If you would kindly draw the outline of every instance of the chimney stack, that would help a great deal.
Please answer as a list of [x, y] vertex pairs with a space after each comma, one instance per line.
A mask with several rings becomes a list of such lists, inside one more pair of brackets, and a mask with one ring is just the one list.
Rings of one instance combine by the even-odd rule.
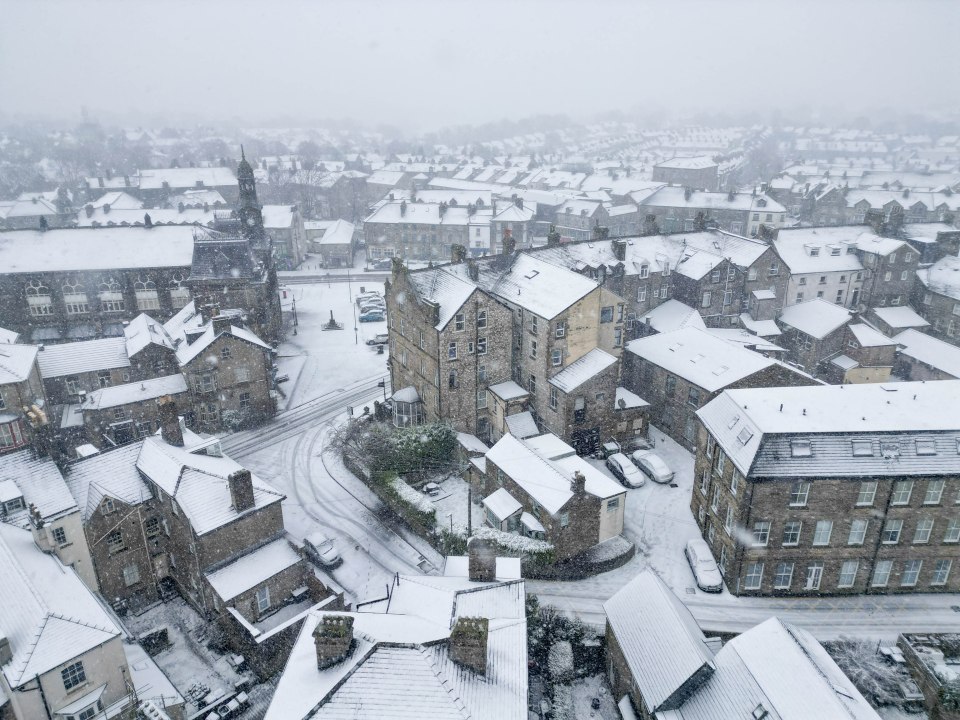
[[0, 635], [0, 667], [12, 661], [12, 652], [9, 639], [6, 636]]
[[200, 306], [201, 321], [205, 325], [211, 321], [214, 318], [220, 315], [220, 306], [214, 303], [205, 303]]
[[503, 231], [502, 245], [503, 255], [513, 255], [516, 248], [516, 242], [512, 236], [512, 230], [506, 227]]
[[615, 258], [621, 262], [625, 262], [626, 250], [626, 244], [627, 246], [626, 240], [616, 239], [612, 241], [612, 247]]
[[174, 399], [170, 395], [166, 395], [158, 399], [159, 411], [159, 419], [162, 439], [169, 445], [180, 447], [184, 446], [183, 434], [181, 428]]
[[576, 495], [581, 495], [585, 494], [585, 476], [579, 471], [575, 471], [573, 477], [571, 485], [571, 491]]
[[451, 264], [459, 264], [464, 262], [467, 256], [467, 248], [461, 244], [455, 243], [451, 245]]
[[468, 274], [470, 279], [475, 282], [478, 281], [479, 273], [479, 267], [477, 261], [471, 258], [467, 260]]
[[232, 320], [231, 317], [223, 315], [217, 315], [211, 318], [214, 335], [215, 337], [223, 333], [229, 332], [232, 324]]
[[456, 663], [481, 675], [485, 675], [487, 662], [487, 651], [489, 627], [489, 619], [480, 617], [460, 617], [456, 621], [451, 631], [448, 648], [450, 658]]
[[229, 474], [227, 479], [229, 487], [232, 504], [236, 512], [240, 513], [254, 506], [254, 493], [252, 483], [252, 475], [249, 469], [240, 469]]
[[469, 580], [475, 582], [490, 582], [496, 580], [496, 568], [497, 562], [495, 545], [487, 540], [474, 537], [469, 540], [467, 548], [468, 554], [468, 572]]
[[313, 632], [318, 669], [323, 670], [339, 663], [349, 656], [353, 643], [353, 617], [344, 615], [340, 616], [327, 615], [322, 617]]

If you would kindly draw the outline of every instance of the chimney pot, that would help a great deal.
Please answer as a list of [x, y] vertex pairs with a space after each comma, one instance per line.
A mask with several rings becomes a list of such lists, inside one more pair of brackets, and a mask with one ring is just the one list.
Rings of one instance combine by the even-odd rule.
[[481, 675], [485, 675], [487, 662], [487, 653], [489, 626], [489, 619], [480, 617], [459, 617], [453, 627], [450, 634], [448, 649], [451, 659], [458, 664]]

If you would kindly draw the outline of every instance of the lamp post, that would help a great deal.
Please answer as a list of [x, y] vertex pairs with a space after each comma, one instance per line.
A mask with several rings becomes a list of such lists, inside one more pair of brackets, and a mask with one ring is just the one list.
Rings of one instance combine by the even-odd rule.
[[294, 336], [298, 335], [298, 321], [296, 307], [296, 300], [295, 295], [292, 294], [292, 306], [293, 334]]

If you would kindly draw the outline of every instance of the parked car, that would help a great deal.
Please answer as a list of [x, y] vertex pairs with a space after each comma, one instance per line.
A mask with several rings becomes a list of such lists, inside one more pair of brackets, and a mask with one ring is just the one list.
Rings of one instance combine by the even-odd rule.
[[386, 308], [384, 304], [380, 303], [376, 303], [370, 302], [370, 303], [362, 303], [359, 309], [361, 313], [367, 312], [374, 311], [380, 312], [386, 314]]
[[331, 540], [322, 533], [316, 532], [308, 536], [304, 540], [304, 548], [307, 555], [312, 561], [324, 568], [330, 568], [338, 566], [342, 563], [342, 559]]
[[440, 486], [434, 482], [429, 482], [423, 486], [423, 490], [428, 496], [434, 497], [440, 494], [441, 490]]
[[382, 311], [375, 309], [371, 309], [361, 313], [359, 317], [359, 322], [379, 322], [385, 320], [385, 316]]
[[379, 333], [372, 338], [366, 340], [366, 345], [380, 345], [388, 343], [388, 333]]
[[383, 299], [380, 293], [375, 291], [368, 291], [362, 293], [358, 295], [355, 301], [357, 305], [360, 305], [367, 301], [374, 300], [383, 300]]
[[644, 485], [644, 476], [631, 462], [626, 455], [620, 453], [616, 453], [606, 458], [606, 465], [615, 476], [619, 479], [621, 483], [631, 488], [636, 488]]
[[687, 541], [687, 545], [682, 552], [687, 556], [687, 560], [693, 573], [693, 577], [697, 582], [697, 587], [706, 592], [723, 592], [723, 578], [710, 550], [710, 547], [703, 538], [696, 538]]
[[388, 270], [392, 269], [392, 262], [390, 258], [375, 261], [369, 266], [373, 269], [380, 270]]
[[633, 453], [631, 457], [634, 464], [648, 477], [655, 482], [663, 484], [669, 483], [674, 479], [675, 474], [661, 457], [654, 452], [649, 450], [638, 450]]

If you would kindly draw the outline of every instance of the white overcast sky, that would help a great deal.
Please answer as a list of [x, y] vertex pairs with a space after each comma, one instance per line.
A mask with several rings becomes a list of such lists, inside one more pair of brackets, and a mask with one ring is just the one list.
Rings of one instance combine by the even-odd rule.
[[587, 117], [603, 111], [664, 108], [667, 112], [820, 109], [851, 115], [888, 105], [902, 111], [954, 110], [958, 98], [960, 2], [953, 0], [681, 0], [647, 2], [619, 0], [544, 1], [376, 0], [191, 0], [6, 0], [0, 26], [0, 113], [13, 119], [36, 116], [76, 121], [82, 105], [97, 113], [146, 118], [191, 116], [252, 124], [275, 118], [356, 118], [370, 125], [385, 123], [422, 131], [453, 123], [474, 123], [544, 113]]

